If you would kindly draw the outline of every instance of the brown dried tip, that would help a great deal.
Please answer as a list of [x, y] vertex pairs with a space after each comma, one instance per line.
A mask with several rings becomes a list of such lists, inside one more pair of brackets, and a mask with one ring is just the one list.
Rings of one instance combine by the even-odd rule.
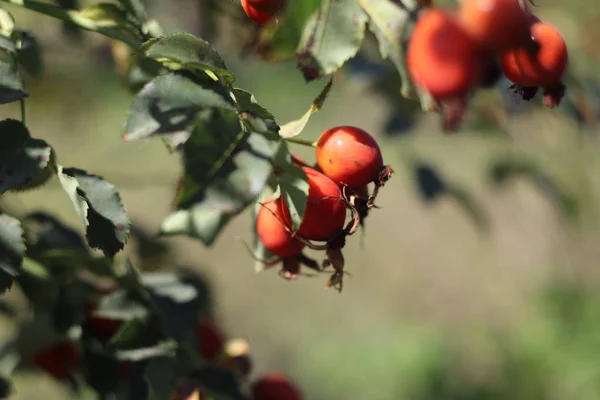
[[375, 187], [373, 192], [369, 198], [367, 204], [367, 208], [371, 208], [375, 207], [374, 203], [381, 187], [383, 187], [387, 181], [391, 178], [394, 172], [393, 167], [386, 165], [379, 171], [377, 180], [375, 183]]
[[549, 108], [553, 108], [557, 107], [560, 103], [565, 94], [566, 87], [563, 83], [559, 82], [543, 88], [544, 89], [543, 96], [543, 104]]
[[345, 262], [343, 254], [341, 248], [329, 248], [326, 252], [327, 256], [327, 260], [323, 264], [324, 267], [331, 266], [333, 267], [334, 271], [328, 282], [325, 287], [325, 289], [332, 287], [341, 293], [343, 286], [344, 266]]

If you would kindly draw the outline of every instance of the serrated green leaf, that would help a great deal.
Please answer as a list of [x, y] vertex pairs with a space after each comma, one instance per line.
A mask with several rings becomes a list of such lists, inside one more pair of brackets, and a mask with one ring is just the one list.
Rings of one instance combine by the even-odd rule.
[[37, 77], [41, 75], [43, 71], [43, 60], [42, 49], [37, 40], [32, 34], [26, 31], [16, 31], [15, 34], [18, 45], [17, 56], [17, 61], [23, 68], [26, 72], [32, 76]]
[[18, 188], [28, 184], [46, 168], [50, 162], [52, 149], [45, 141], [31, 138], [29, 132], [23, 123], [12, 119], [8, 119], [0, 122], [0, 194], [8, 190]]
[[114, 186], [99, 176], [90, 174], [83, 170], [75, 168], [64, 168], [58, 165], [58, 176], [63, 187], [69, 196], [86, 229], [86, 236], [90, 247], [100, 249], [107, 257], [111, 258], [123, 248], [127, 240], [130, 229], [130, 221], [125, 211], [118, 193]]
[[244, 400], [247, 398], [242, 391], [240, 382], [234, 372], [214, 366], [204, 366], [194, 371], [190, 374], [190, 378], [200, 388], [200, 392], [218, 400]]
[[211, 84], [206, 81], [206, 86], [202, 87], [190, 79], [177, 74], [167, 74], [155, 78], [139, 92], [132, 106], [125, 128], [125, 140], [135, 140], [158, 134], [167, 135], [171, 145], [175, 147], [182, 144], [188, 139], [199, 112], [204, 109], [213, 108], [221, 108], [235, 110], [233, 100], [217, 82]]
[[297, 51], [298, 65], [302, 71], [306, 80], [310, 81], [336, 72], [345, 62], [354, 57], [360, 48], [364, 38], [367, 16], [355, 0], [322, 0], [320, 9], [313, 14], [306, 24]]
[[142, 48], [146, 56], [161, 62], [174, 62], [187, 69], [207, 71], [211, 72], [218, 77], [226, 84], [231, 84], [235, 79], [232, 73], [227, 68], [222, 58], [216, 50], [206, 41], [188, 33], [177, 33], [154, 39], [152, 39], [144, 44]]
[[233, 88], [232, 92], [236, 99], [237, 107], [240, 112], [250, 113], [260, 118], [265, 119], [270, 119], [274, 120], [274, 116], [267, 110], [258, 104], [256, 99], [253, 94], [245, 90], [238, 88]]
[[308, 20], [318, 8], [321, 2], [320, 0], [305, 0], [289, 2], [284, 13], [278, 22], [273, 21], [261, 27], [260, 41], [258, 46], [260, 55], [265, 59], [271, 61], [278, 61], [289, 58], [294, 57], [296, 50], [301, 39], [304, 26]]
[[19, 220], [5, 214], [0, 214], [0, 294], [3, 294], [6, 290], [10, 289], [15, 278], [18, 274], [22, 264], [24, 253], [26, 249], [23, 237], [23, 231]]
[[309, 109], [300, 119], [289, 122], [282, 126], [281, 127], [279, 133], [282, 138], [290, 138], [300, 134], [307, 124], [311, 116], [322, 108], [323, 105], [332, 88], [333, 79], [331, 77], [328, 82], [313, 102]]
[[0, 33], [6, 37], [10, 37], [13, 31], [15, 26], [15, 22], [13, 17], [11, 13], [3, 8], [0, 8]]
[[5, 104], [23, 99], [29, 95], [24, 89], [23, 81], [15, 64], [3, 61], [0, 61], [0, 104]]
[[211, 245], [227, 222], [253, 202], [263, 189], [273, 168], [271, 160], [282, 142], [275, 136], [272, 140], [265, 135], [246, 131], [235, 112], [221, 108], [203, 111], [196, 124], [194, 132], [183, 148], [185, 175], [183, 189], [176, 200], [176, 204], [179, 209], [164, 220], [161, 229], [162, 234], [186, 234], [200, 239], [207, 245]]
[[405, 62], [405, 50], [409, 37], [411, 25], [410, 10], [390, 0], [358, 0], [359, 5], [367, 14], [369, 18], [368, 23], [370, 29], [376, 37], [378, 41], [380, 54], [385, 59], [389, 58], [395, 66], [401, 77], [401, 92], [404, 97], [408, 97], [412, 94], [414, 89]]

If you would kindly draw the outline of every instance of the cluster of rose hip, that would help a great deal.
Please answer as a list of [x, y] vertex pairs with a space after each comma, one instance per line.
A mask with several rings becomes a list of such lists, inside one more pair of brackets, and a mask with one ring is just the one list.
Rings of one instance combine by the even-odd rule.
[[544, 104], [551, 108], [557, 106], [564, 95], [565, 88], [562, 82], [568, 63], [567, 45], [561, 35], [555, 28], [539, 19], [530, 11], [528, 1], [510, 0], [462, 0], [455, 14], [428, 5], [421, 10], [409, 41], [407, 53], [407, 66], [413, 81], [417, 86], [430, 94], [434, 101], [433, 107], [440, 110], [445, 127], [451, 129], [457, 127], [466, 109], [468, 95], [476, 88], [493, 86], [503, 73], [514, 84], [511, 88], [525, 100], [533, 99], [539, 88], [543, 89]]
[[258, 24], [262, 25], [268, 22], [280, 11], [281, 11], [284, 5], [284, 0], [241, 0], [242, 7], [248, 17]]
[[[263, 260], [269, 267], [282, 263], [281, 275], [288, 279], [295, 279], [300, 273], [301, 265], [320, 273], [326, 271], [329, 266], [333, 267], [333, 273], [327, 285], [341, 290], [344, 271], [344, 260], [342, 252], [347, 237], [356, 231], [372, 208], [380, 187], [389, 179], [393, 172], [392, 168], [384, 165], [380, 149], [374, 138], [364, 130], [353, 126], [338, 126], [323, 132], [315, 144], [316, 150], [316, 165], [311, 166], [297, 156], [292, 156], [292, 161], [303, 170], [307, 177], [309, 187], [305, 211], [298, 230], [293, 230], [289, 208], [283, 195], [277, 198], [264, 203], [257, 214], [256, 227], [257, 234], [263, 246], [275, 256], [272, 260]], [[326, 256], [321, 264], [303, 254], [304, 247], [325, 252]], [[369, 184], [374, 184], [374, 189], [370, 194]], [[286, 171], [275, 171], [279, 176]], [[352, 218], [346, 223], [348, 213]]]
[[[200, 356], [209, 362], [235, 372], [243, 382], [247, 382], [252, 366], [248, 343], [242, 339], [228, 339], [211, 316], [206, 316], [198, 321], [194, 329], [195, 340], [197, 340]], [[64, 340], [44, 348], [34, 353], [29, 360], [29, 364], [49, 374], [59, 381], [67, 381], [71, 375], [83, 372], [85, 357], [77, 343], [69, 340]], [[251, 400], [270, 400], [274, 399], [291, 400], [302, 400], [302, 395], [298, 388], [283, 374], [279, 372], [268, 372], [250, 383]], [[87, 340], [96, 340], [104, 346], [115, 336], [122, 326], [123, 322], [95, 315], [96, 305], [89, 302], [85, 307], [84, 313], [85, 317], [82, 325], [83, 337]], [[192, 382], [183, 379], [178, 385], [171, 397], [172, 400], [201, 400], [206, 398]], [[133, 378], [133, 367], [130, 361], [123, 361], [118, 363], [120, 381], [126, 386], [130, 385]]]

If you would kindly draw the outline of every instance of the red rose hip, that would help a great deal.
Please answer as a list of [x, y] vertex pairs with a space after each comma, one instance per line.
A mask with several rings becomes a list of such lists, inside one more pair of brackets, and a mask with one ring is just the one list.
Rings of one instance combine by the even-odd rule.
[[256, 227], [258, 237], [266, 249], [275, 255], [284, 258], [297, 256], [302, 250], [305, 245], [292, 237], [290, 231], [285, 227], [289, 225], [290, 216], [289, 211], [282, 198], [265, 203], [260, 209], [257, 216]]
[[374, 138], [364, 130], [353, 126], [337, 126], [322, 133], [317, 142], [316, 149], [317, 164], [323, 173], [337, 183], [347, 185], [354, 188], [361, 187], [377, 180], [378, 174], [383, 167], [383, 160], [380, 148]]

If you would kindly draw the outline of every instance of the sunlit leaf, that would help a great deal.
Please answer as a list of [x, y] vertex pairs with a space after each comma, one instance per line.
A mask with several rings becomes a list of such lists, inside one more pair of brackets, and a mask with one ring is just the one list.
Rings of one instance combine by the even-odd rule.
[[301, 41], [297, 50], [298, 65], [302, 71], [306, 80], [310, 81], [335, 72], [348, 60], [355, 56], [360, 48], [364, 38], [367, 16], [361, 8], [356, 0], [322, 0], [320, 9], [313, 14], [305, 26]]
[[332, 87], [333, 79], [331, 78], [313, 102], [309, 109], [300, 119], [289, 122], [281, 126], [279, 134], [284, 138], [290, 138], [300, 134], [307, 124], [311, 116], [322, 108], [326, 99], [330, 92]]
[[130, 228], [130, 221], [122, 204], [121, 199], [115, 187], [101, 177], [76, 168], [65, 168], [58, 166], [58, 176], [63, 187], [69, 196], [86, 229], [86, 236], [90, 247], [100, 249], [106, 256], [111, 258], [125, 246]]
[[144, 44], [142, 48], [147, 57], [166, 63], [173, 62], [179, 64], [184, 68], [208, 71], [220, 78], [223, 82], [228, 84], [232, 83], [235, 79], [232, 73], [227, 68], [222, 58], [214, 48], [206, 41], [188, 33], [176, 33], [159, 38], [152, 39]]

